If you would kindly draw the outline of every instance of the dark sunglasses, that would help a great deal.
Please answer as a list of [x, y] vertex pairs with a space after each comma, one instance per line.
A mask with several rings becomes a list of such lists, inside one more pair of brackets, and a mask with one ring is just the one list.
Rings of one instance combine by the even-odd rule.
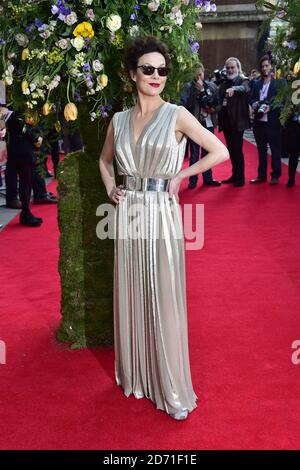
[[167, 76], [169, 71], [170, 70], [166, 67], [159, 67], [157, 68], [153, 66], [149, 65], [139, 65], [141, 66], [137, 66], [137, 68], [141, 68], [144, 75], [149, 75], [147, 76], [153, 75], [155, 70], [157, 70], [159, 76]]

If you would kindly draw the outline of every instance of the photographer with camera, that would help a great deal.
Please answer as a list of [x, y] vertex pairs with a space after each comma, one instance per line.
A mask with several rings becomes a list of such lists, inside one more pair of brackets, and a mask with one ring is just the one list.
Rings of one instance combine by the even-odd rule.
[[240, 61], [234, 57], [229, 57], [225, 63], [226, 76], [220, 73], [219, 98], [221, 105], [221, 109], [219, 113], [219, 130], [223, 132], [230, 155], [232, 166], [232, 174], [230, 178], [222, 181], [222, 183], [231, 184], [237, 187], [242, 187], [245, 183], [244, 169], [243, 138], [244, 131], [250, 127], [249, 106], [249, 100], [250, 88], [248, 78], [243, 75]]
[[[201, 64], [196, 67], [194, 80], [188, 83], [185, 88], [185, 93], [181, 95], [181, 103], [198, 119], [201, 124], [211, 132], [214, 133], [214, 128], [217, 124], [217, 119], [216, 110], [218, 107], [218, 90], [216, 85], [204, 79], [204, 74], [205, 70], [202, 64]], [[189, 139], [188, 140], [188, 144], [190, 147], [190, 166], [197, 162], [199, 159], [199, 153], [200, 149], [198, 144]], [[203, 179], [203, 185], [208, 186], [221, 186], [220, 182], [213, 179], [212, 171], [211, 169], [202, 173]], [[198, 175], [195, 175], [189, 178], [189, 188], [192, 189], [197, 187]], [[201, 153], [201, 159], [207, 154], [206, 150], [202, 148]]]
[[280, 86], [285, 86], [286, 83], [284, 79], [277, 80], [272, 77], [272, 67], [270, 59], [267, 55], [262, 57], [259, 63], [261, 78], [254, 82], [250, 100], [250, 104], [254, 111], [254, 123], [253, 130], [255, 139], [257, 144], [259, 161], [258, 172], [257, 178], [250, 180], [250, 183], [255, 184], [261, 183], [267, 181], [267, 145], [270, 144], [271, 154], [271, 162], [272, 168], [270, 185], [278, 184], [281, 173], [281, 140], [280, 107], [274, 105], [274, 100], [277, 95]]

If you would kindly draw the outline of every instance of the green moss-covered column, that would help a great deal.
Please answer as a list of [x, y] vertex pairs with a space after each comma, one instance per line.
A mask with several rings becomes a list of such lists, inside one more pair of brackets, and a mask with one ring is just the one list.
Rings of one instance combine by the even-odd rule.
[[113, 337], [112, 295], [113, 289], [113, 240], [99, 240], [96, 235], [96, 226], [100, 219], [96, 214], [97, 207], [104, 202], [108, 202], [104, 186], [100, 179], [98, 160], [103, 143], [106, 130], [106, 126], [99, 129], [98, 124], [92, 123], [84, 110], [80, 109], [82, 135], [85, 145], [85, 151], [69, 153], [59, 165], [58, 176], [58, 192], [59, 196], [58, 213], [60, 236], [59, 246], [60, 250], [59, 269], [62, 290], [61, 305], [62, 320], [57, 336], [60, 341], [71, 342], [73, 348], [84, 347], [88, 345], [111, 344]]

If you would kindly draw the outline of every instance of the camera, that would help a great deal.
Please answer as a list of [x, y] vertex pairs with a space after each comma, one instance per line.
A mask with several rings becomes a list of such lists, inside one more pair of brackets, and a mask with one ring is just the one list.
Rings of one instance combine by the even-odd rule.
[[216, 85], [219, 85], [226, 80], [227, 77], [226, 70], [225, 68], [221, 69], [218, 69], [214, 70], [213, 75], [214, 73], [215, 81]]
[[215, 105], [215, 100], [210, 91], [211, 90], [207, 90], [207, 94], [204, 95], [200, 100], [201, 106], [205, 109], [209, 108], [213, 108]]
[[263, 101], [259, 102], [256, 112], [256, 117], [257, 119], [261, 119], [264, 116], [269, 105], [270, 104], [266, 101]]

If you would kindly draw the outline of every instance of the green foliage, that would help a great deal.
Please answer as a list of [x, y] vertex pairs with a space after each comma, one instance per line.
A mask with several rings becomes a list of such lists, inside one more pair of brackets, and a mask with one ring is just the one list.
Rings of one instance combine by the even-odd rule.
[[[128, 80], [122, 69], [122, 61], [125, 45], [137, 35], [155, 35], [168, 44], [171, 53], [173, 69], [165, 91], [165, 98], [176, 102], [180, 82], [186, 69], [198, 60], [197, 51], [192, 52], [188, 40], [196, 41], [199, 33], [195, 25], [199, 20], [199, 15], [205, 14], [203, 8], [196, 8], [194, 1], [158, 0], [152, 2], [133, 0], [122, 1], [82, 0], [75, 2], [65, 0], [18, 0], [3, 0], [0, 9], [0, 74], [6, 83], [10, 102], [17, 108], [23, 111], [27, 108], [41, 110], [44, 103], [51, 103], [52, 110], [61, 109], [68, 101], [76, 101], [79, 95], [89, 102], [89, 111], [96, 114], [92, 118], [103, 118], [103, 109], [98, 106], [113, 105], [117, 102], [129, 105], [133, 103], [134, 97], [130, 91]], [[104, 84], [101, 78], [104, 74], [108, 76], [108, 85]], [[21, 93], [21, 82], [24, 88]]]
[[300, 4], [299, 0], [279, 0], [274, 5], [269, 2], [263, 1], [257, 2], [259, 6], [264, 6], [270, 14], [269, 20], [278, 25], [272, 35], [269, 41], [268, 47], [271, 48], [273, 59], [276, 66], [276, 74], [277, 78], [282, 77], [286, 78], [288, 86], [282, 89], [278, 99], [283, 103], [281, 118], [282, 125], [284, 124], [292, 112], [300, 111], [300, 102], [298, 89], [300, 88], [300, 63], [298, 68], [296, 64], [300, 62]]

